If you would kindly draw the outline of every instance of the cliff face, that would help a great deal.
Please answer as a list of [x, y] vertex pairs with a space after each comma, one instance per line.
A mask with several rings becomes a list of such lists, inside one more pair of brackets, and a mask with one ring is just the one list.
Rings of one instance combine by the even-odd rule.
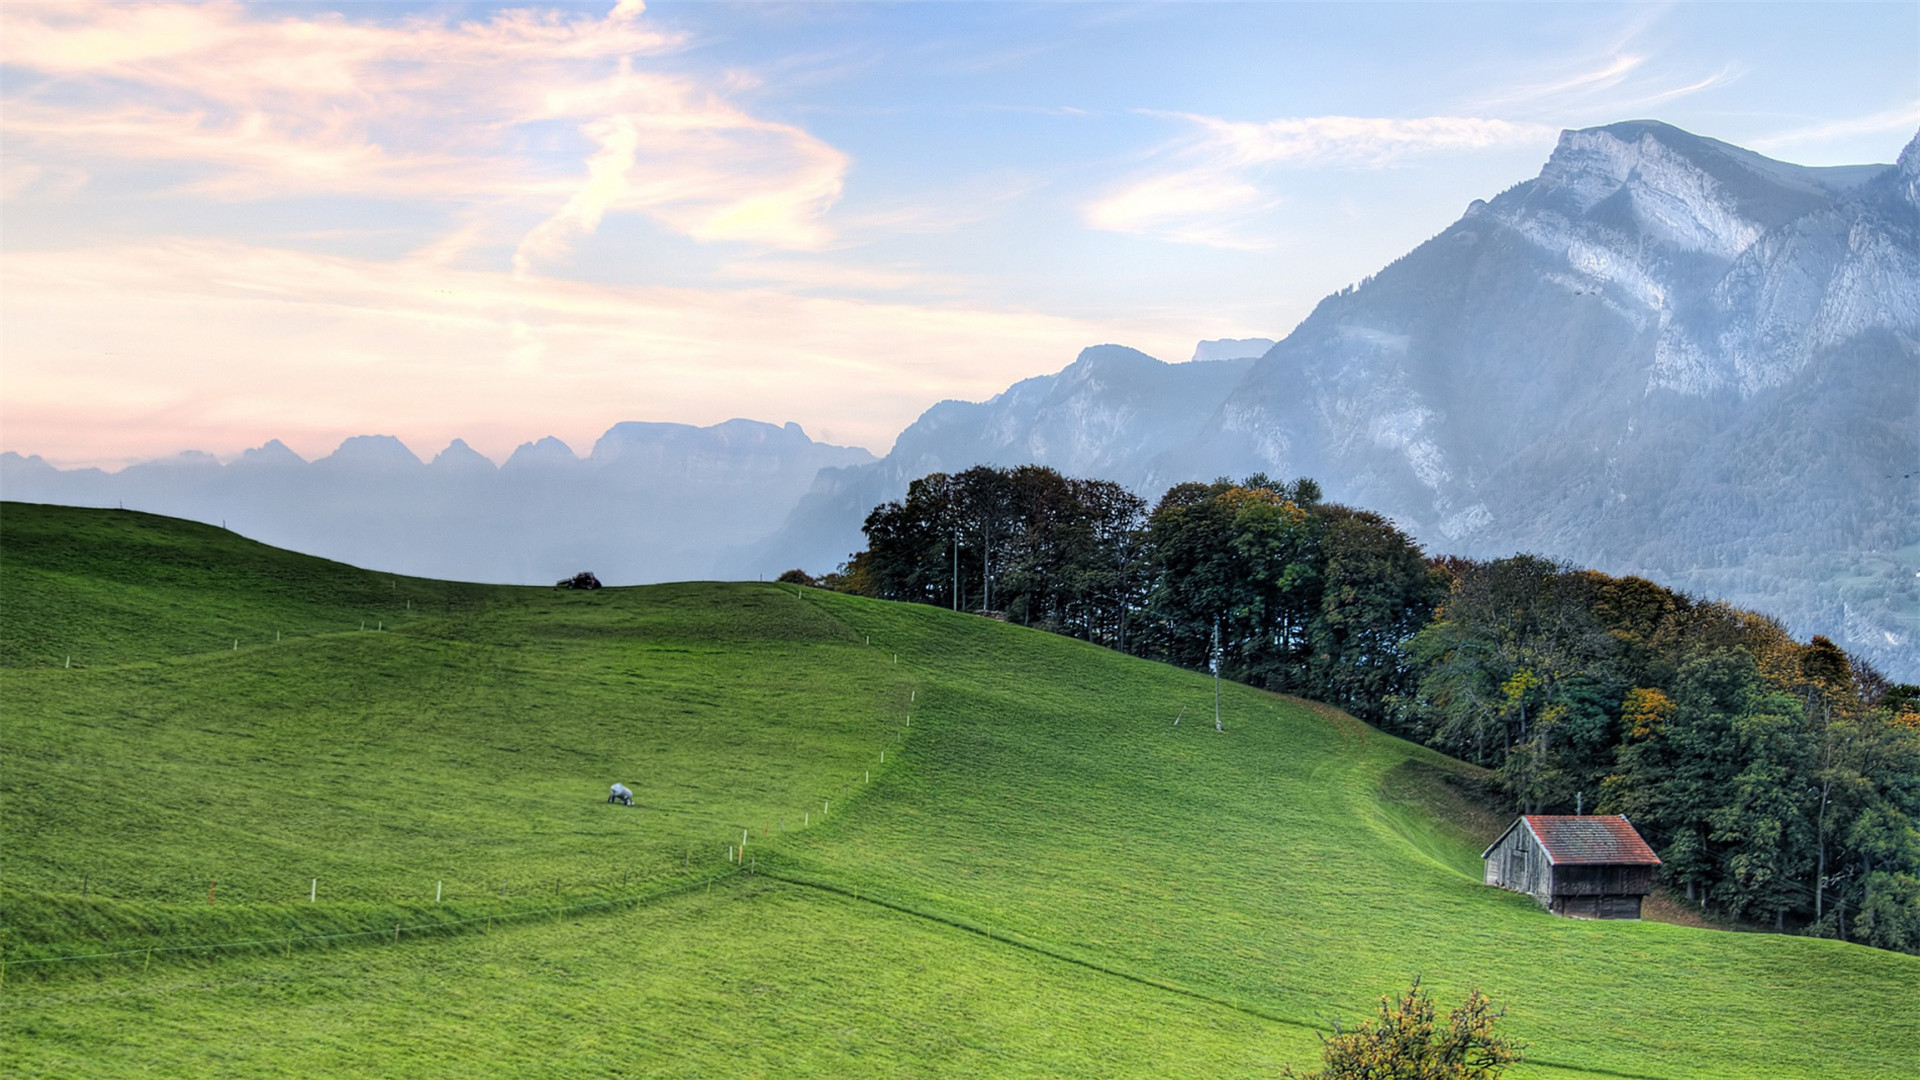
[[1390, 511], [1435, 548], [1484, 555], [1531, 549], [1609, 570], [1638, 573], [1783, 616], [1801, 634], [1821, 632], [1911, 673], [1920, 630], [1911, 563], [1920, 535], [1913, 474], [1920, 452], [1920, 213], [1913, 196], [1914, 146], [1892, 167], [1801, 169], [1649, 122], [1567, 133], [1540, 177], [1485, 204], [1353, 293], [1331, 298], [1262, 361], [1225, 407], [1247, 429], [1291, 432], [1290, 453], [1269, 468], [1318, 476], [1340, 496]]
[[909, 429], [880, 466], [825, 478], [779, 540], [824, 536], [838, 513], [838, 558], [858, 543], [858, 515], [924, 472], [1027, 460], [1126, 482], [1151, 495], [1170, 482], [1254, 471], [1316, 477], [1334, 498], [1390, 513], [1432, 550], [1486, 556], [1529, 550], [1618, 573], [1635, 573], [1782, 616], [1798, 634], [1826, 633], [1906, 678], [1920, 678], [1920, 510], [1915, 477], [1920, 465], [1920, 149], [1910, 144], [1896, 165], [1802, 168], [1647, 120], [1566, 133], [1538, 177], [1471, 207], [1457, 223], [1357, 287], [1329, 297], [1291, 334], [1241, 371], [1231, 364], [1110, 363], [1090, 351], [1060, 375], [1025, 382], [983, 405], [942, 404]]

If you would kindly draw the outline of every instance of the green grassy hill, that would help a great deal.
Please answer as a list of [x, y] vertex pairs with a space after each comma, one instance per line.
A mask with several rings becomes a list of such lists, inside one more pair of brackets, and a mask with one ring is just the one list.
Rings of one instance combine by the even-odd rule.
[[[1663, 925], [1562, 920], [1479, 882], [1478, 824], [1441, 778], [1464, 767], [1315, 705], [1227, 685], [1224, 734], [1212, 730], [1212, 684], [1201, 676], [975, 617], [774, 585], [695, 584], [577, 593], [411, 581], [268, 549], [214, 529], [144, 515], [5, 504], [0, 526], [0, 1056], [18, 1076], [1264, 1076], [1317, 1060], [1318, 1035], [1420, 974], [1444, 1001], [1478, 985], [1508, 1006], [1511, 1031], [1533, 1047], [1518, 1076], [1909, 1077], [1920, 1054], [1919, 959], [1834, 942]], [[602, 801], [616, 778], [638, 792], [633, 810]]]

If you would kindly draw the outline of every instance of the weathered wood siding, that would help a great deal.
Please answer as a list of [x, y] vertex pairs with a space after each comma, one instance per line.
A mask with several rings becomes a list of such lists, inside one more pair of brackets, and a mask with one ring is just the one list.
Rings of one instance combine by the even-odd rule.
[[1622, 895], [1641, 896], [1651, 892], [1654, 882], [1654, 868], [1647, 866], [1621, 865], [1576, 865], [1555, 867], [1550, 894], [1557, 897], [1588, 897]]
[[1640, 919], [1642, 898], [1638, 895], [1621, 895], [1587, 896], [1555, 896], [1549, 910], [1561, 916], [1602, 919]]
[[1532, 833], [1523, 824], [1510, 830], [1485, 861], [1487, 883], [1503, 888], [1532, 895], [1543, 907], [1550, 906], [1553, 874], [1546, 853], [1538, 844]]

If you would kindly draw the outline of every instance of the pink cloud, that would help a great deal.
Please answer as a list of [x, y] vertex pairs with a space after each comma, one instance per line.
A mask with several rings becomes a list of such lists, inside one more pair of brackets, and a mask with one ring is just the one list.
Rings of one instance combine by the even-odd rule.
[[450, 23], [423, 15], [375, 23], [336, 16], [278, 17], [268, 10], [217, 2], [205, 5], [97, 4], [10, 6], [0, 10], [0, 61], [46, 80], [13, 80], [0, 121], [17, 166], [80, 168], [103, 177], [142, 163], [174, 162], [190, 175], [171, 179], [169, 192], [232, 200], [304, 194], [497, 206], [504, 202], [545, 217], [526, 252], [560, 258], [566, 235], [594, 229], [607, 212], [639, 212], [700, 240], [739, 240], [777, 247], [815, 248], [827, 236], [821, 218], [838, 197], [847, 158], [798, 127], [760, 120], [689, 78], [635, 65], [674, 51], [682, 42], [647, 25], [637, 4], [623, 3], [604, 17], [533, 10], [502, 11], [485, 20]]

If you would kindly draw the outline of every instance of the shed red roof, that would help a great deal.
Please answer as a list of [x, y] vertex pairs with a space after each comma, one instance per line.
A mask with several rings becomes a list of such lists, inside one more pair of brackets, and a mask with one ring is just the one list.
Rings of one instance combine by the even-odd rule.
[[1546, 852], [1553, 865], [1659, 865], [1661, 861], [1624, 816], [1527, 815], [1522, 819]]

